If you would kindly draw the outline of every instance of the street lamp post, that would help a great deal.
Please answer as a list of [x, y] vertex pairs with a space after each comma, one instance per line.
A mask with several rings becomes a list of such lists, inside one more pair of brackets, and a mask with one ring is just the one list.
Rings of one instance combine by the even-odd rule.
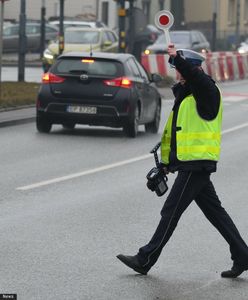
[[62, 54], [64, 49], [64, 24], [63, 26], [64, 18], [64, 1], [66, 0], [60, 0], [60, 15], [59, 32], [59, 54]]
[[1, 74], [2, 60], [3, 44], [3, 30], [4, 14], [4, 2], [8, 0], [0, 0], [1, 4], [1, 8], [0, 21], [0, 84], [1, 82]]
[[164, 8], [164, 0], [158, 0], [159, 2], [160, 11], [161, 10], [165, 9]]
[[216, 43], [217, 27], [217, 8], [218, 10], [217, 0], [213, 0], [213, 11], [212, 28], [212, 51], [216, 51]]
[[42, 0], [41, 13], [41, 29], [40, 46], [40, 58], [44, 57], [43, 56], [43, 54], [45, 47], [45, 20], [46, 22], [45, 17], [46, 13], [45, 0]]
[[237, 47], [239, 46], [240, 40], [240, 0], [237, 0], [237, 12], [236, 17], [237, 15], [236, 21], [235, 36], [236, 36], [235, 45]]
[[126, 49], [126, 39], [125, 22], [126, 13], [125, 4], [125, 0], [120, 0], [118, 1], [119, 3], [118, 13], [119, 21], [119, 51], [120, 53], [124, 53]]
[[135, 25], [134, 8], [134, 0], [129, 0], [129, 31], [128, 36], [129, 34], [128, 43], [128, 47], [129, 53], [133, 53], [134, 48], [135, 32]]
[[18, 68], [18, 81], [24, 81], [25, 73], [25, 63], [26, 45], [27, 41], [26, 36], [26, 0], [21, 0], [20, 20], [19, 43], [19, 49]]

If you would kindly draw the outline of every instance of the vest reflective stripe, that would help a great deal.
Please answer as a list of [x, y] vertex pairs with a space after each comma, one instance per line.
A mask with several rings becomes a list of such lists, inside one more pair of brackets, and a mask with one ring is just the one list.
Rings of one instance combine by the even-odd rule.
[[220, 133], [211, 133], [197, 132], [195, 133], [181, 133], [177, 135], [177, 141], [194, 140], [205, 138], [204, 139], [216, 140], [220, 141], [221, 137]]
[[[177, 159], [181, 161], [206, 160], [218, 161], [220, 153], [221, 133], [222, 113], [222, 102], [221, 100], [219, 111], [216, 118], [213, 120], [208, 121], [201, 118], [197, 111], [195, 99], [192, 95], [188, 95], [182, 102], [179, 108], [178, 114], [176, 122], [177, 129], [176, 133], [172, 133], [176, 135]], [[161, 159], [165, 163], [169, 163], [170, 142], [167, 138], [172, 136], [164, 133], [161, 143]], [[165, 132], [172, 131], [172, 122], [173, 112], [172, 114], [171, 121], [166, 123]], [[168, 144], [166, 146], [162, 143]], [[163, 153], [162, 149], [165, 149]]]
[[170, 147], [171, 141], [172, 122], [173, 116], [173, 110], [170, 114], [166, 124], [164, 130], [161, 141], [161, 161], [166, 164], [170, 163], [169, 162]]

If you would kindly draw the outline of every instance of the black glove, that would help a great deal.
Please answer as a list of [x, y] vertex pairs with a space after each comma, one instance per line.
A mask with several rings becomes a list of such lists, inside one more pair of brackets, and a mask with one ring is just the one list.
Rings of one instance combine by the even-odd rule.
[[166, 176], [166, 174], [170, 173], [168, 171], [168, 167], [167, 166], [169, 165], [167, 165], [162, 162], [160, 162], [158, 166], [158, 168], [163, 175]]

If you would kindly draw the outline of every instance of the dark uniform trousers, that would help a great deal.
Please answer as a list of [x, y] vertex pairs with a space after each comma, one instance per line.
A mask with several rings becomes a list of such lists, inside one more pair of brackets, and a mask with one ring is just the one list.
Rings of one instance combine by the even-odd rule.
[[215, 191], [214, 187], [210, 179], [210, 173], [203, 171], [197, 172], [183, 171], [179, 171], [175, 181], [164, 205], [161, 212], [161, 220], [150, 242], [146, 245], [140, 248], [138, 254], [138, 258], [143, 267], [149, 270], [156, 262], [163, 248], [172, 234], [182, 214], [193, 200], [195, 201], [209, 221], [210, 221], [226, 240], [230, 247], [231, 257], [235, 264], [243, 267], [248, 268], [248, 247], [241, 237], [235, 225], [230, 217], [222, 206]]

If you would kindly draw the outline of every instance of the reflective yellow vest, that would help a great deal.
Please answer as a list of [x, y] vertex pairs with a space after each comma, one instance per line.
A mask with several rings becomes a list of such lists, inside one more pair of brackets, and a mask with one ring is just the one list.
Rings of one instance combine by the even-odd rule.
[[169, 162], [169, 157], [171, 149], [171, 138], [172, 134], [176, 134], [176, 153], [178, 161], [184, 161], [207, 160], [218, 161], [220, 154], [221, 135], [222, 113], [222, 98], [220, 101], [219, 111], [215, 119], [209, 121], [201, 118], [197, 111], [196, 102], [192, 94], [184, 99], [180, 105], [176, 122], [177, 131], [172, 129], [173, 111], [170, 114], [163, 133], [161, 141], [161, 159], [163, 163], [168, 164]]

